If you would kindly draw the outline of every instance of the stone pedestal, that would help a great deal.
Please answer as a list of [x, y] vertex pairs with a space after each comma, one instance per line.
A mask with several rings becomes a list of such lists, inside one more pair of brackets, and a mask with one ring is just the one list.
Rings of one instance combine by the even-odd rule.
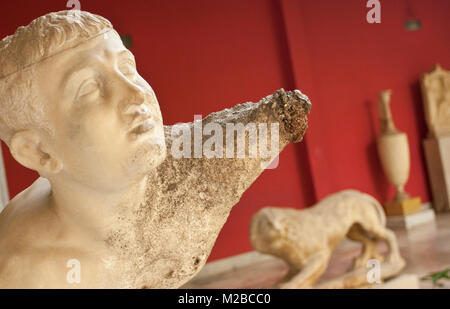
[[434, 224], [435, 220], [435, 212], [431, 209], [424, 209], [418, 212], [409, 215], [389, 216], [387, 218], [387, 227], [391, 229], [410, 229], [414, 227], [426, 224]]
[[424, 140], [425, 155], [427, 164], [428, 174], [432, 191], [434, 208], [438, 212], [450, 211], [450, 136], [444, 136], [442, 137], [431, 137]]
[[422, 209], [422, 205], [420, 196], [415, 198], [409, 198], [402, 201], [391, 201], [386, 203], [385, 208], [386, 214], [389, 216], [405, 216], [420, 212]]

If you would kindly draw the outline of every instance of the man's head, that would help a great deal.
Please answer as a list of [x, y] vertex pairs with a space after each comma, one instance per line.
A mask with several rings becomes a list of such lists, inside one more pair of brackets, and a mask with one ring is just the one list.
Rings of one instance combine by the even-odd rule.
[[20, 27], [15, 34], [0, 41], [0, 138], [8, 144], [15, 159], [25, 166], [38, 171], [43, 177], [70, 180], [98, 190], [114, 190], [135, 181], [162, 162], [165, 156], [165, 145], [161, 113], [155, 94], [149, 85], [137, 72], [133, 55], [123, 45], [119, 36], [106, 19], [86, 12], [61, 11], [40, 17], [26, 27]]

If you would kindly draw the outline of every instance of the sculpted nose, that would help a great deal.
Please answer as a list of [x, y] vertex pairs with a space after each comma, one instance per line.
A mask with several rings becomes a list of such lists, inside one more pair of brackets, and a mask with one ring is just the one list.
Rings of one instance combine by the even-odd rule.
[[145, 102], [146, 96], [145, 92], [138, 86], [134, 85], [130, 85], [129, 94], [129, 104], [134, 105], [140, 105]]
[[126, 81], [124, 86], [122, 90], [123, 92], [123, 96], [119, 107], [122, 112], [126, 114], [133, 112], [132, 109], [138, 107], [142, 105], [146, 102], [146, 95], [145, 91], [138, 86], [128, 81]]

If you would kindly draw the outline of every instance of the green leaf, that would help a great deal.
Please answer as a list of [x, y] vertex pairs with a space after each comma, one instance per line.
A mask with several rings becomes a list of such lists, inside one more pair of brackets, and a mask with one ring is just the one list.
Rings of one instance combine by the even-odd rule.
[[440, 281], [443, 279], [450, 279], [450, 268], [448, 268], [444, 270], [439, 272], [433, 273], [423, 277], [419, 279], [422, 281], [426, 281], [431, 280], [433, 284], [433, 286], [438, 287], [444, 287], [444, 284]]

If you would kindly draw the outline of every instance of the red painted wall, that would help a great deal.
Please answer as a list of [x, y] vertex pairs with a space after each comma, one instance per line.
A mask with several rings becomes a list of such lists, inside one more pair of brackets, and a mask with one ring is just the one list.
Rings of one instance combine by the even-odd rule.
[[[132, 50], [136, 56], [140, 73], [148, 80], [157, 93], [166, 124], [193, 120], [193, 114], [206, 114], [247, 101], [255, 101], [279, 88], [299, 88], [310, 96], [313, 102], [310, 127], [304, 143], [287, 147], [280, 157], [280, 166], [275, 170], [266, 171], [244, 195], [233, 211], [218, 240], [210, 258], [215, 259], [251, 250], [248, 238], [248, 225], [251, 215], [263, 206], [272, 205], [302, 207], [312, 204], [316, 199], [338, 190], [351, 187], [371, 193], [382, 201], [393, 194], [383, 175], [376, 155], [374, 142], [377, 131], [375, 102], [379, 91], [388, 88], [394, 89], [392, 108], [397, 126], [409, 134], [412, 160], [411, 178], [407, 188], [413, 195], [419, 195], [426, 201], [430, 199], [420, 141], [426, 133], [418, 84], [419, 73], [429, 70], [434, 62], [439, 62], [449, 69], [450, 0], [425, 1], [421, 0], [409, 1], [413, 10], [422, 21], [423, 30], [407, 33], [402, 24], [407, 16], [406, 1], [382, 1], [382, 24], [370, 25], [365, 21], [365, 0], [334, 1], [330, 0], [232, 0], [222, 1], [192, 0], [132, 1], [126, 4], [118, 1], [81, 0], [82, 9], [97, 13], [110, 19], [120, 33], [132, 35], [134, 44]], [[12, 34], [18, 25], [26, 24], [34, 18], [48, 12], [64, 9], [66, 0], [33, 1], [18, 0], [0, 2], [0, 37]], [[28, 186], [38, 175], [19, 166], [11, 157], [4, 146], [6, 169], [11, 195], [15, 195]]]
[[[422, 0], [382, 1], [382, 24], [367, 24], [365, 16], [369, 9], [365, 8], [365, 1], [356, 0], [336, 1], [323, 0], [307, 1], [282, 0], [283, 11], [287, 26], [287, 33], [297, 86], [310, 94], [314, 107], [311, 115], [307, 143], [315, 191], [318, 198], [344, 188], [356, 188], [367, 192], [384, 201], [393, 197], [395, 189], [386, 182], [376, 151], [375, 139], [379, 131], [376, 106], [379, 90], [392, 89], [392, 114], [397, 127], [408, 134], [411, 153], [411, 177], [405, 189], [414, 196], [420, 196], [425, 202], [430, 199], [422, 146], [422, 140], [427, 134], [419, 85], [420, 74], [430, 70], [433, 64], [438, 62], [450, 70], [450, 1], [445, 0], [427, 1]], [[404, 31], [403, 23], [409, 17], [419, 18], [422, 23], [422, 30], [413, 32]]]

